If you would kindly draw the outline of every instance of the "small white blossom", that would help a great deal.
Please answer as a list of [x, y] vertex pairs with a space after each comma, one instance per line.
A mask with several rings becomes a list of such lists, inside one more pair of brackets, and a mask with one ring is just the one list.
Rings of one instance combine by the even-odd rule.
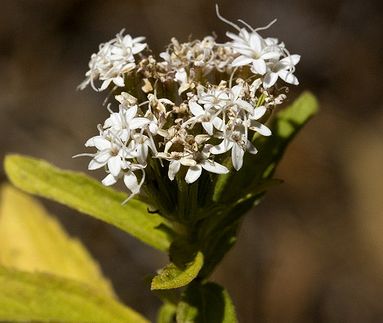
[[132, 157], [131, 153], [127, 150], [120, 139], [111, 131], [108, 131], [98, 136], [95, 136], [89, 139], [85, 144], [86, 147], [95, 147], [98, 151], [94, 155], [88, 166], [88, 170], [94, 170], [102, 167], [107, 165], [108, 169], [113, 176], [118, 176], [120, 172], [124, 167], [125, 160]]
[[231, 156], [233, 167], [237, 170], [242, 169], [244, 153], [247, 151], [252, 154], [256, 154], [257, 150], [250, 141], [247, 136], [246, 129], [243, 125], [238, 125], [232, 130], [226, 132], [223, 137], [223, 141], [218, 145], [211, 147], [210, 152], [213, 154], [221, 154], [231, 150]]
[[200, 122], [205, 130], [209, 135], [213, 135], [213, 132], [214, 128], [219, 129], [217, 130], [222, 130], [223, 123], [222, 119], [218, 117], [219, 112], [221, 111], [216, 112], [212, 109], [210, 109], [206, 110], [199, 105], [199, 104], [192, 100], [189, 101], [189, 106], [191, 113], [195, 116], [191, 118], [190, 117], [189, 122]]
[[279, 77], [287, 83], [295, 85], [299, 85], [298, 79], [293, 74], [295, 67], [298, 63], [300, 59], [300, 55], [290, 55], [280, 60], [270, 61], [267, 65], [267, 71], [263, 81], [263, 85], [265, 88], [269, 88], [274, 85]]
[[[89, 69], [86, 73], [86, 78], [84, 82], [80, 84], [79, 88], [83, 89], [90, 83], [93, 89], [97, 91], [103, 91], [113, 82], [116, 86], [121, 87], [125, 86], [124, 79], [124, 74], [129, 72], [134, 69], [136, 65], [134, 56], [144, 50], [147, 45], [141, 42], [146, 38], [142, 37], [133, 38], [129, 35], [123, 35], [124, 30], [122, 30], [115, 38], [108, 42], [100, 45], [98, 53], [92, 54], [89, 64]], [[94, 83], [95, 79], [103, 82], [98, 90]]]
[[251, 65], [252, 71], [263, 76], [266, 72], [266, 62], [271, 59], [278, 59], [282, 54], [279, 48], [275, 46], [268, 46], [266, 42], [258, 33], [254, 31], [249, 34], [246, 29], [242, 28], [238, 35], [228, 32], [227, 36], [233, 40], [231, 44], [234, 49], [239, 55], [232, 63], [234, 67], [247, 65]]
[[216, 162], [212, 159], [209, 159], [210, 155], [210, 150], [213, 145], [205, 145], [202, 151], [195, 154], [194, 158], [197, 164], [190, 166], [187, 172], [185, 177], [185, 181], [189, 184], [193, 183], [200, 177], [202, 173], [202, 168], [209, 172], [217, 174], [225, 174], [230, 171], [224, 166]]

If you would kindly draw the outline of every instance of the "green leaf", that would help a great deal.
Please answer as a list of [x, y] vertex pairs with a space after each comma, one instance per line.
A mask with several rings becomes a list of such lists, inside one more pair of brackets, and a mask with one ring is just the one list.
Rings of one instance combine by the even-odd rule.
[[102, 323], [125, 323], [129, 322], [136, 323], [143, 323], [148, 321], [136, 312], [124, 306], [113, 299], [106, 297], [83, 284], [67, 279], [56, 277], [50, 274], [36, 273], [29, 273], [0, 267], [0, 321], [19, 321], [60, 322], [74, 322], [79, 323], [83, 322]]
[[166, 303], [162, 305], [158, 313], [157, 318], [157, 323], [173, 323], [174, 321], [175, 316], [176, 312], [176, 308], [174, 304], [168, 303]]
[[113, 225], [129, 233], [138, 239], [160, 250], [166, 251], [170, 244], [170, 236], [158, 228], [164, 222], [163, 218], [158, 215], [152, 214], [148, 214], [146, 205], [139, 201], [135, 200], [131, 200], [125, 206], [120, 203], [126, 199], [126, 195], [115, 191], [102, 185], [96, 181], [81, 173], [61, 170], [44, 161], [28, 157], [17, 155], [8, 155], [5, 160], [5, 168], [8, 176], [15, 186], [23, 190], [58, 202]]
[[234, 306], [228, 293], [224, 288], [214, 283], [210, 282], [205, 284], [190, 284], [184, 293], [180, 303], [178, 304], [176, 317], [178, 323], [234, 323], [238, 322], [236, 315]]
[[[247, 194], [251, 193], [252, 189], [257, 186], [259, 182], [272, 176], [278, 163], [282, 157], [287, 146], [305, 124], [315, 115], [318, 110], [318, 103], [315, 97], [309, 92], [304, 92], [292, 105], [281, 111], [277, 114], [271, 123], [272, 136], [268, 137], [257, 137], [254, 143], [260, 152], [255, 155], [246, 154], [244, 164], [240, 171], [234, 172], [219, 176], [214, 193], [214, 201], [217, 201], [230, 204], [237, 201], [242, 198]], [[233, 187], [242, 189], [233, 189]]]
[[101, 293], [114, 297], [114, 293], [110, 284], [102, 275], [98, 265], [79, 241], [68, 236], [57, 221], [47, 213], [40, 203], [36, 200], [9, 185], [5, 185], [1, 188], [0, 203], [0, 265], [7, 267], [31, 272], [36, 271], [49, 273], [83, 282]]
[[170, 289], [182, 287], [187, 285], [195, 278], [196, 278], [203, 265], [203, 255], [199, 250], [195, 256], [193, 260], [185, 265], [184, 267], [178, 266], [173, 263], [171, 263], [162, 269], [160, 271], [158, 275], [153, 278], [151, 285], [151, 290], [164, 289]]

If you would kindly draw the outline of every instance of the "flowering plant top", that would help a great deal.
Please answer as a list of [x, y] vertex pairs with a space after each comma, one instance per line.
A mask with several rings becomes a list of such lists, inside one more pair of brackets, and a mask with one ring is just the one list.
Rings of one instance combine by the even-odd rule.
[[[217, 16], [237, 32], [227, 32], [228, 42], [218, 43], [213, 36], [207, 36], [202, 39], [183, 43], [173, 38], [165, 51], [155, 59], [143, 37], [134, 38], [122, 30], [114, 39], [100, 45], [99, 51], [91, 56], [85, 81], [79, 86], [81, 90], [89, 85], [96, 91], [111, 90], [115, 95], [115, 101], [108, 104], [110, 115], [98, 128], [99, 134], [89, 139], [85, 145], [96, 148], [96, 153], [80, 155], [90, 156], [89, 171], [105, 167], [107, 174], [102, 183], [108, 186], [122, 179], [130, 192], [130, 198], [139, 193], [147, 175], [159, 166], [166, 169], [168, 178], [172, 181], [177, 177], [190, 184], [198, 180], [203, 171], [218, 174], [228, 173], [232, 169], [241, 170], [245, 153], [256, 154], [258, 149], [252, 143], [254, 136], [271, 136], [271, 131], [265, 124], [273, 109], [284, 101], [287, 84], [299, 84], [294, 74], [300, 55], [291, 55], [282, 42], [275, 38], [263, 37], [259, 33], [270, 26], [255, 29], [240, 19], [241, 27], [223, 18], [217, 10]], [[226, 155], [230, 155], [231, 163], [224, 163]], [[117, 103], [118, 111], [112, 110], [112, 106]]]
[[[102, 181], [103, 185], [83, 174], [59, 169], [42, 160], [15, 155], [6, 156], [5, 169], [11, 181], [18, 187], [28, 192], [54, 200], [117, 227], [145, 243], [169, 255], [170, 263], [157, 272], [150, 284], [151, 290], [172, 290], [171, 293], [157, 293], [165, 301], [158, 313], [158, 321], [169, 322], [238, 322], [232, 300], [225, 288], [206, 280], [235, 243], [243, 216], [260, 201], [269, 187], [281, 182], [272, 176], [288, 144], [317, 110], [317, 102], [314, 96], [306, 92], [287, 108], [273, 114], [275, 107], [285, 102], [288, 84], [297, 85], [298, 81], [294, 74], [300, 55], [291, 55], [279, 39], [260, 36], [270, 25], [255, 29], [241, 20], [239, 26], [222, 17], [217, 9], [217, 16], [233, 29], [224, 43], [219, 43], [215, 37], [207, 36], [202, 39], [181, 43], [174, 38], [164, 52], [155, 59], [143, 37], [133, 37], [121, 31], [114, 39], [100, 45], [99, 51], [91, 56], [86, 78], [79, 88], [91, 87], [96, 91], [108, 91], [108, 118], [98, 126], [99, 133], [86, 141], [86, 146], [97, 151], [78, 155], [91, 157], [88, 168], [92, 170], [104, 168], [107, 174]], [[78, 281], [51, 280], [47, 275], [18, 273], [0, 268], [0, 278], [3, 282], [0, 300], [11, 296], [11, 302], [0, 302], [0, 321], [37, 320], [88, 322], [91, 317], [93, 321], [118, 322], [149, 322], [143, 317], [113, 298], [106, 298], [95, 295], [92, 282], [97, 282], [97, 288], [103, 285], [93, 276], [77, 288]], [[127, 186], [129, 195], [108, 188], [120, 180]], [[39, 239], [44, 233], [44, 226], [39, 226]], [[47, 236], [51, 239], [52, 233], [50, 229]], [[128, 204], [122, 203], [134, 197]]]

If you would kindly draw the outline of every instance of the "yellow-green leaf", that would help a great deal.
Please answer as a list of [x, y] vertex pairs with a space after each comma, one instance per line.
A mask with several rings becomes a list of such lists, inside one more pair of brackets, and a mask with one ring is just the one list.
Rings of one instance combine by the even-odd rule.
[[129, 201], [125, 206], [120, 204], [127, 198], [126, 194], [120, 193], [104, 186], [96, 181], [81, 173], [61, 170], [44, 161], [29, 157], [17, 155], [8, 155], [5, 160], [5, 169], [8, 176], [15, 185], [21, 189], [33, 194], [47, 198], [58, 202], [113, 225], [129, 233], [138, 239], [160, 250], [166, 251], [170, 244], [170, 238], [168, 234], [157, 228], [165, 222], [161, 217], [155, 214], [148, 214], [146, 205], [140, 201], [134, 200]]
[[175, 316], [176, 312], [176, 307], [174, 304], [168, 303], [164, 303], [166, 304], [163, 304], [158, 312], [157, 317], [157, 323], [173, 323], [174, 321]]
[[40, 203], [27, 195], [9, 185], [5, 185], [1, 188], [0, 197], [0, 265], [11, 268], [28, 271], [37, 271], [50, 273], [80, 281], [87, 284], [100, 292], [113, 296], [114, 293], [109, 282], [102, 275], [99, 267], [79, 241], [68, 236], [55, 219], [49, 215]]
[[181, 268], [172, 263], [161, 269], [158, 275], [153, 278], [151, 285], [151, 290], [166, 289], [172, 289], [182, 287], [187, 285], [195, 278], [196, 278], [203, 265], [203, 254], [199, 250], [192, 261], [185, 265], [185, 268]]
[[0, 321], [14, 322], [19, 321], [59, 322], [88, 323], [143, 323], [149, 322], [135, 311], [122, 305], [112, 298], [108, 298], [81, 283], [49, 274], [37, 273], [31, 273], [8, 269], [0, 267]]
[[203, 284], [194, 284], [189, 285], [183, 294], [181, 301], [178, 305], [176, 317], [178, 323], [212, 323], [210, 322], [219, 323], [237, 323], [238, 321], [236, 315], [234, 306], [228, 293], [225, 289], [217, 284], [210, 282]]

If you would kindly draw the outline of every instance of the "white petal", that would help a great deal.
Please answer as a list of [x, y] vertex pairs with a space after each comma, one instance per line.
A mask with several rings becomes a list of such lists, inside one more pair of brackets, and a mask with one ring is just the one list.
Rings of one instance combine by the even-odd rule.
[[258, 74], [263, 75], [266, 73], [266, 64], [264, 60], [262, 59], [256, 59], [258, 60], [253, 60], [252, 65], [252, 71], [253, 71]]
[[253, 60], [252, 58], [241, 55], [232, 61], [231, 65], [234, 67], [238, 66], [242, 66], [250, 64]]
[[178, 82], [182, 83], [186, 83], [187, 81], [187, 74], [184, 68], [182, 68], [178, 70], [175, 74], [175, 78]]
[[252, 32], [250, 35], [249, 43], [251, 47], [255, 52], [260, 53], [262, 49], [262, 40], [261, 36], [257, 33], [256, 32]]
[[226, 32], [226, 35], [230, 38], [237, 42], [244, 43], [244, 39], [237, 35], [231, 32]]
[[197, 165], [189, 168], [185, 177], [185, 181], [189, 184], [190, 184], [196, 181], [200, 176], [202, 172], [202, 168], [201, 165]]
[[221, 118], [217, 117], [213, 119], [213, 124], [215, 128], [221, 131], [223, 131], [224, 125], [223, 120]]
[[88, 165], [88, 170], [93, 170], [98, 169], [104, 166], [107, 162], [110, 156], [111, 155], [107, 152], [103, 152], [103, 153], [97, 155], [92, 159]]
[[132, 118], [134, 119], [130, 120], [129, 125], [130, 129], [132, 129], [132, 130], [141, 128], [150, 123], [150, 120], [146, 118], [142, 117], [138, 117], [136, 118]]
[[116, 177], [118, 176], [121, 170], [121, 160], [120, 156], [112, 156], [108, 161], [108, 168], [111, 174]]
[[94, 138], [93, 143], [96, 148], [101, 151], [102, 150], [110, 149], [112, 145], [111, 146], [111, 142], [103, 137], [99, 136], [95, 137]]
[[282, 54], [278, 51], [266, 51], [268, 52], [264, 52], [261, 56], [261, 58], [265, 60], [268, 60], [273, 59], [271, 60], [279, 59], [279, 58], [281, 55]]
[[135, 45], [137, 45], [137, 43], [139, 43], [145, 40], [147, 38], [143, 36], [139, 36], [137, 37], [136, 37], [132, 40]]
[[254, 109], [254, 113], [251, 115], [251, 119], [256, 120], [260, 118], [264, 115], [267, 110], [264, 106], [259, 106], [261, 107], [258, 107]]
[[203, 115], [205, 111], [204, 110], [201, 106], [194, 101], [189, 101], [189, 107], [191, 112], [192, 112], [194, 116], [198, 116]]
[[106, 79], [108, 80], [104, 80], [100, 88], [99, 87], [99, 91], [103, 91], [104, 90], [108, 87], [112, 80], [113, 79]]
[[161, 52], [159, 55], [163, 60], [168, 62], [169, 60], [170, 62], [170, 56], [168, 52]]
[[127, 129], [123, 129], [119, 131], [118, 136], [123, 142], [127, 142], [127, 141], [130, 137], [130, 133]]
[[177, 160], [173, 160], [175, 161], [171, 161], [169, 165], [168, 174], [169, 179], [173, 181], [180, 168], [181, 165], [179, 161]]
[[160, 100], [159, 98], [159, 102], [163, 104], [175, 105], [174, 104], [171, 100], [165, 98], [161, 98]]
[[259, 133], [264, 136], [270, 136], [272, 134], [270, 129], [264, 125], [257, 121], [252, 120], [250, 129], [253, 130]]
[[118, 86], [120, 87], [124, 87], [125, 83], [124, 85], [124, 81], [123, 77], [119, 76], [114, 78], [113, 79], [113, 83]]
[[180, 161], [181, 164], [188, 167], [196, 166], [196, 164], [197, 164], [195, 160], [190, 158], [181, 158]]
[[117, 181], [115, 177], [111, 174], [109, 174], [102, 180], [102, 184], [106, 186], [110, 186], [116, 183]]
[[247, 111], [251, 114], [253, 113], [254, 109], [254, 107], [248, 102], [244, 100], [240, 99], [239, 99], [234, 103], [236, 103], [242, 108]]
[[121, 122], [120, 113], [112, 113], [109, 118], [105, 120], [104, 125], [103, 127], [105, 128], [114, 127], [121, 128]]
[[263, 85], [265, 88], [269, 88], [275, 84], [278, 78], [278, 74], [273, 72], [270, 72], [266, 74], [263, 81]]
[[150, 122], [149, 126], [149, 130], [152, 134], [156, 135], [158, 131], [159, 127], [158, 126], [155, 122]]
[[244, 150], [237, 144], [235, 143], [232, 149], [232, 159], [233, 167], [237, 170], [238, 170], [242, 167], [243, 163]]
[[137, 113], [137, 105], [136, 105], [134, 106], [133, 106], [126, 110], [125, 115], [126, 120], [129, 121], [134, 118]]
[[297, 85], [299, 84], [298, 79], [289, 71], [281, 71], [278, 73], [281, 78], [286, 82], [290, 84]]
[[143, 144], [139, 144], [136, 146], [136, 150], [137, 158], [138, 162], [143, 165], [146, 165], [146, 161], [148, 153], [148, 147], [145, 143]]
[[133, 194], [137, 194], [138, 193], [140, 188], [139, 187], [138, 181], [136, 176], [133, 172], [129, 171], [126, 174], [125, 172], [123, 179], [126, 186]]
[[234, 100], [236, 100], [240, 95], [243, 88], [243, 86], [241, 85], [235, 85], [237, 86], [233, 86], [231, 89], [231, 91], [234, 96]]
[[229, 170], [224, 166], [216, 162], [207, 160], [205, 160], [201, 162], [202, 167], [206, 170], [213, 173], [220, 174], [225, 174], [229, 172]]
[[209, 135], [212, 135], [213, 133], [213, 126], [212, 122], [202, 122], [202, 125], [203, 127]]
[[247, 143], [246, 148], [247, 146], [247, 151], [251, 154], [256, 154], [258, 151], [252, 143], [248, 140]]
[[232, 148], [233, 144], [233, 142], [224, 140], [218, 145], [214, 146], [209, 151], [213, 154], [220, 154], [224, 153]]
[[132, 49], [132, 53], [135, 54], [136, 54], [142, 51], [147, 45], [148, 44], [143, 43], [145, 44], [136, 44]]
[[95, 136], [90, 138], [86, 141], [85, 146], [88, 147], [93, 147], [95, 146], [94, 141], [95, 137], [96, 138], [100, 136]]
[[280, 62], [288, 64], [289, 66], [293, 65], [297, 65], [299, 63], [301, 56], [296, 54], [288, 56], [284, 58], [280, 61]]

